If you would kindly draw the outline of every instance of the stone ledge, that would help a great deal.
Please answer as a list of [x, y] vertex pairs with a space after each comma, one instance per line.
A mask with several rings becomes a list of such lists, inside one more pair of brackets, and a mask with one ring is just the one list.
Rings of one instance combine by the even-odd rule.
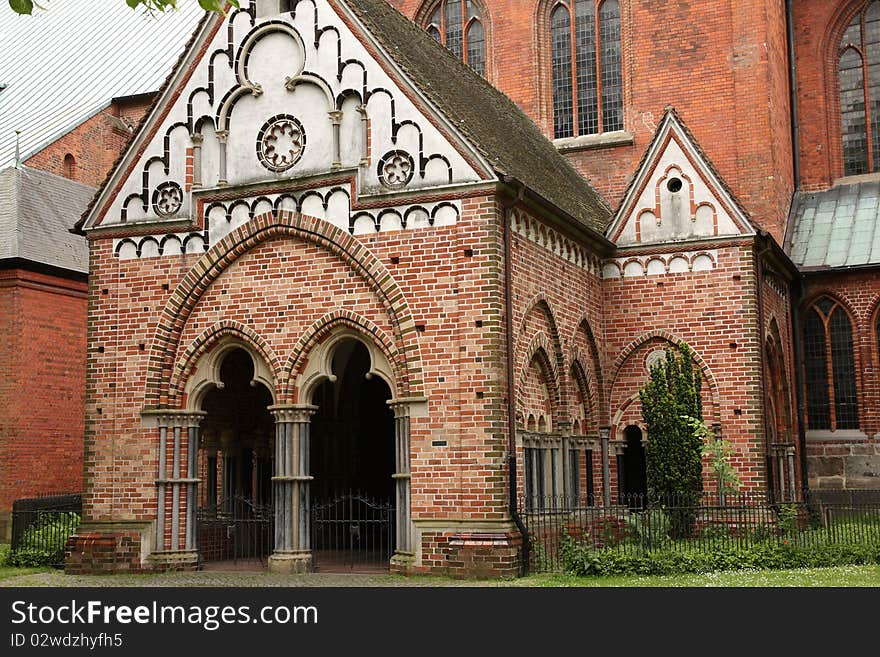
[[585, 150], [601, 149], [634, 144], [634, 134], [626, 131], [614, 131], [604, 133], [585, 135], [577, 137], [556, 139], [552, 142], [559, 152], [563, 154]]

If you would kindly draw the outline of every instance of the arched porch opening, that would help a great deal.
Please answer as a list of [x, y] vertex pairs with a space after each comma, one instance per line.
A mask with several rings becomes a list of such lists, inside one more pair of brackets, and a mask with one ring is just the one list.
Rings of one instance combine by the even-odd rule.
[[318, 571], [387, 570], [395, 548], [395, 417], [390, 405], [392, 390], [382, 377], [373, 373], [370, 350], [359, 340], [349, 336], [336, 344], [330, 359], [330, 375], [314, 388], [310, 403], [317, 408], [312, 419], [310, 465], [312, 505], [311, 525], [314, 566]]
[[273, 499], [272, 486], [275, 421], [269, 410], [273, 402], [272, 393], [258, 378], [257, 366], [251, 355], [241, 346], [229, 345], [213, 357], [215, 378], [214, 385], [204, 390], [196, 402], [205, 415], [201, 425], [198, 461], [199, 486], [197, 515], [199, 563], [204, 568], [229, 568], [240, 569], [264, 567], [273, 548]]

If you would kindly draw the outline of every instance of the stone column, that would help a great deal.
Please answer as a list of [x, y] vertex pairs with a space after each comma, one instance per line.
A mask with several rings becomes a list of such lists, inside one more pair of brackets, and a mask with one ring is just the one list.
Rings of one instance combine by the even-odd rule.
[[193, 161], [192, 188], [195, 189], [200, 188], [202, 184], [202, 155], [203, 135], [199, 133], [196, 133], [191, 136], [193, 151]]
[[342, 111], [335, 110], [328, 113], [329, 115], [332, 125], [333, 147], [333, 159], [331, 167], [336, 169], [341, 167], [341, 122], [343, 114]]
[[601, 443], [601, 454], [603, 479], [602, 483], [603, 499], [603, 507], [611, 507], [610, 469], [609, 455], [610, 427], [600, 427], [599, 432]]
[[228, 130], [218, 130], [216, 134], [219, 144], [219, 174], [218, 185], [224, 185], [228, 183], [227, 176], [227, 148]]
[[[199, 425], [205, 413], [201, 411], [171, 411], [157, 415], [159, 438], [158, 472], [156, 482], [158, 494], [155, 555], [159, 560], [171, 564], [194, 565], [197, 561], [197, 547], [196, 524], [198, 473]], [[166, 541], [167, 494], [170, 486], [171, 496], [170, 535]], [[181, 501], [183, 497], [186, 514], [181, 514]], [[169, 446], [171, 450], [170, 469], [168, 456]]]
[[776, 454], [777, 464], [777, 469], [779, 481], [778, 483], [779, 501], [784, 502], [786, 497], [785, 454], [785, 448], [777, 445], [773, 447]]
[[795, 478], [795, 446], [789, 446], [785, 449], [788, 469], [789, 488], [790, 502], [797, 502], [797, 494]]
[[307, 405], [282, 405], [269, 407], [276, 421], [275, 462], [275, 473], [273, 477], [274, 521], [274, 551], [268, 562], [270, 571], [285, 573], [303, 573], [312, 570], [312, 556], [310, 540], [310, 496], [309, 485], [313, 478], [309, 475], [310, 461], [310, 421], [318, 407]]
[[369, 142], [368, 133], [368, 116], [366, 106], [362, 105], [357, 108], [358, 113], [360, 114], [361, 128], [361, 150], [360, 167], [369, 166], [369, 159], [368, 146]]
[[411, 448], [410, 428], [412, 407], [410, 403], [402, 400], [390, 400], [389, 405], [394, 410], [395, 422], [395, 471], [394, 475], [396, 496], [395, 504], [396, 520], [395, 550], [392, 561], [400, 567], [406, 567], [414, 562], [415, 557], [412, 538], [411, 501], [411, 467], [410, 458]]

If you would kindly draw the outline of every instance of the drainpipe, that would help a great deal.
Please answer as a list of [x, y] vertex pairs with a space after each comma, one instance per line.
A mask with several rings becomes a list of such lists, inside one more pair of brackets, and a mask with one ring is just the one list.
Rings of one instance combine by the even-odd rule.
[[504, 269], [505, 299], [505, 326], [507, 349], [506, 381], [507, 385], [508, 443], [509, 493], [509, 513], [522, 537], [522, 556], [521, 575], [527, 575], [529, 571], [530, 551], [530, 539], [528, 531], [518, 512], [517, 503], [516, 433], [514, 363], [514, 343], [512, 285], [512, 255], [510, 209], [515, 203], [522, 199], [523, 189], [520, 185], [516, 202], [503, 206]]
[[[761, 390], [762, 399], [760, 400], [761, 406], [766, 411], [762, 413], [765, 436], [767, 477], [768, 492], [771, 503], [774, 497], [772, 475], [772, 460], [769, 441], [770, 440], [769, 421], [765, 406], [768, 394], [767, 388], [765, 343], [766, 339], [764, 323], [763, 300], [763, 288], [764, 280], [762, 260], [764, 256], [771, 248], [771, 244], [767, 243], [761, 251], [755, 255], [755, 267], [757, 291], [756, 299], [757, 303], [758, 332], [759, 342], [758, 349], [759, 355]], [[760, 235], [766, 240], [772, 240], [772, 237], [761, 231]]]
[[787, 43], [789, 66], [790, 109], [791, 119], [792, 158], [793, 180], [796, 193], [800, 186], [799, 128], [796, 71], [794, 39], [793, 0], [786, 0], [786, 17]]
[[805, 412], [805, 407], [802, 366], [803, 362], [803, 356], [800, 327], [800, 305], [803, 295], [803, 284], [799, 279], [791, 288], [792, 338], [794, 357], [794, 374], [796, 393], [797, 421], [801, 471], [801, 490], [802, 498], [805, 502], [809, 497], [809, 482], [807, 474], [806, 432], [804, 424]]
[[[804, 424], [805, 410], [804, 389], [802, 383], [802, 366], [803, 360], [800, 327], [800, 304], [803, 293], [803, 285], [800, 279], [790, 289], [791, 298], [792, 340], [794, 355], [795, 396], [797, 411], [798, 438], [800, 449], [801, 475], [801, 488], [803, 499], [807, 499], [809, 494], [809, 486], [807, 474], [806, 435]], [[796, 199], [800, 188], [799, 126], [798, 109], [793, 8], [793, 0], [785, 0], [789, 70], [792, 152], [792, 163], [794, 182], [794, 194]]]

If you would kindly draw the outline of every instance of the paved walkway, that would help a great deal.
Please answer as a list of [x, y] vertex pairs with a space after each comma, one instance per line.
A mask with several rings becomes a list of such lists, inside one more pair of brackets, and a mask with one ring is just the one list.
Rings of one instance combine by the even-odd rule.
[[307, 575], [282, 575], [263, 572], [229, 572], [207, 571], [152, 574], [96, 575], [66, 575], [61, 570], [13, 577], [0, 581], [0, 587], [171, 587], [186, 586], [209, 587], [420, 587], [515, 586], [517, 581], [467, 581], [428, 577], [414, 577], [410, 578], [385, 574], [353, 574], [315, 573]]

